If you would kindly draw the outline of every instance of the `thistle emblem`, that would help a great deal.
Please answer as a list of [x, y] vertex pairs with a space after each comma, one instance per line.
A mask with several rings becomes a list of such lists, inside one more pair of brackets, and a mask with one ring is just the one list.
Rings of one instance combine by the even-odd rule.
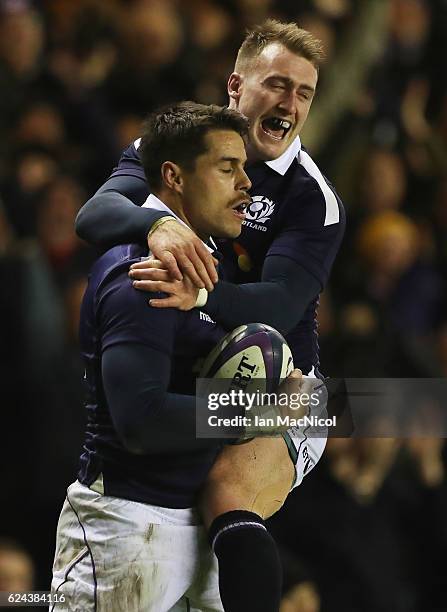
[[265, 223], [270, 217], [274, 210], [275, 205], [273, 201], [264, 196], [252, 196], [251, 203], [248, 207], [246, 213], [246, 219], [253, 221], [257, 223]]

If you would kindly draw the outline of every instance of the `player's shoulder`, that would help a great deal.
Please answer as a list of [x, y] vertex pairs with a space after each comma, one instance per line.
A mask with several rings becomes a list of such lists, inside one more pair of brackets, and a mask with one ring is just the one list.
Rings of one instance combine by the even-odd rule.
[[344, 228], [345, 220], [345, 213], [342, 201], [333, 186], [309, 154], [306, 149], [302, 148], [290, 170], [291, 176], [290, 186], [288, 190], [288, 204], [289, 214], [293, 210], [296, 214], [305, 215], [307, 219], [313, 220], [315, 224], [325, 227], [336, 225]]
[[113, 247], [107, 251], [94, 263], [89, 276], [89, 287], [94, 296], [94, 303], [97, 308], [103, 300], [111, 296], [119, 294], [122, 296], [127, 293], [135, 293], [128, 275], [129, 266], [134, 262], [139, 261], [142, 257], [147, 256], [147, 249], [137, 244], [127, 244]]
[[160, 309], [152, 308], [149, 304], [149, 299], [164, 297], [160, 292], [152, 293], [136, 290], [128, 273], [130, 265], [148, 256], [148, 248], [135, 244], [128, 244], [114, 247], [101, 256], [92, 269], [89, 284], [92, 295], [92, 302], [93, 314], [97, 322], [101, 324], [102, 329], [113, 329], [125, 326], [141, 329], [155, 326], [161, 336], [164, 326], [173, 324], [181, 318], [182, 311], [174, 309]]
[[104, 311], [104, 306], [111, 306], [118, 316], [120, 311], [126, 312], [126, 298], [125, 294], [132, 286], [127, 275], [129, 264], [137, 258], [137, 253], [133, 251], [134, 246], [141, 249], [136, 245], [121, 245], [112, 248], [99, 257], [90, 269], [87, 287], [82, 304], [80, 325], [81, 337], [88, 338], [91, 331], [99, 322], [98, 314]]

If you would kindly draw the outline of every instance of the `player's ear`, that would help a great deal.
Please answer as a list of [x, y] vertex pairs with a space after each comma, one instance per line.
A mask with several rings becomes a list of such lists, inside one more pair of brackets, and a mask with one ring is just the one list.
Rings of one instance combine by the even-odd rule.
[[230, 101], [233, 100], [237, 106], [241, 93], [242, 76], [238, 72], [233, 72], [230, 76], [228, 80], [227, 88], [228, 94], [230, 98]]
[[167, 161], [162, 164], [161, 168], [161, 172], [163, 183], [170, 189], [178, 193], [182, 193], [183, 189], [183, 179], [181, 170], [179, 166], [173, 162]]

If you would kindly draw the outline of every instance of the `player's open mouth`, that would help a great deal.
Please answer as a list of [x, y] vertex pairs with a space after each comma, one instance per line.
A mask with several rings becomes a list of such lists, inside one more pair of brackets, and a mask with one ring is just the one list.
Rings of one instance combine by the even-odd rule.
[[293, 125], [290, 121], [276, 117], [269, 117], [261, 121], [261, 127], [264, 132], [265, 133], [272, 138], [279, 141], [285, 138], [285, 137]]
[[244, 201], [237, 204], [233, 205], [232, 209], [234, 214], [240, 219], [244, 220], [246, 215], [246, 209], [250, 202], [248, 201]]

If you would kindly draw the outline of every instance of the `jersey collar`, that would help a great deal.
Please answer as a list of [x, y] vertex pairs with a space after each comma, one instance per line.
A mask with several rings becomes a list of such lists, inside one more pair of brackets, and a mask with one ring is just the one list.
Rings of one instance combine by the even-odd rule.
[[[142, 206], [148, 208], [169, 213], [169, 215], [173, 216], [179, 222], [189, 229], [192, 229], [180, 218], [165, 204], [158, 197], [150, 193], [148, 197]], [[212, 253], [217, 250], [217, 246], [215, 245], [214, 240], [210, 237], [208, 242], [211, 244], [204, 243], [208, 250]]]
[[293, 161], [298, 155], [301, 149], [301, 142], [299, 136], [298, 135], [294, 141], [291, 144], [284, 152], [281, 156], [274, 160], [264, 162], [268, 165], [268, 166], [281, 175], [284, 176], [290, 167]]

